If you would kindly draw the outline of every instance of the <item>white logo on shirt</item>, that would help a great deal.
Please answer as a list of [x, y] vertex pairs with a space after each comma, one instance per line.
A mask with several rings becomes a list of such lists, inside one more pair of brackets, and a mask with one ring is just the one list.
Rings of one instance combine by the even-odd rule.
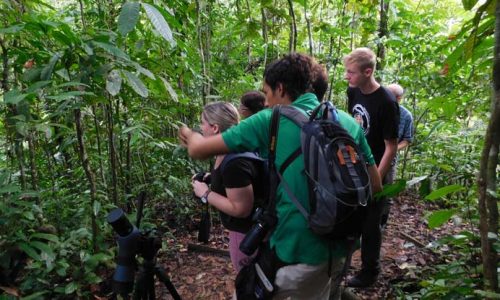
[[360, 104], [355, 104], [352, 111], [353, 111], [352, 114], [354, 118], [360, 125], [363, 129], [365, 137], [369, 134], [370, 128], [370, 116], [368, 112], [365, 107]]

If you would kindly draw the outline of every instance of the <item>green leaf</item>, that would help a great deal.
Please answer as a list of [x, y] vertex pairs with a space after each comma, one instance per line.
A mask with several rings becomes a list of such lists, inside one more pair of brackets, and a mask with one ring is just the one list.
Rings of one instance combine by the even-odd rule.
[[427, 217], [429, 229], [433, 229], [440, 226], [449, 220], [451, 217], [455, 212], [455, 210], [440, 210], [434, 212], [430, 215]]
[[388, 184], [384, 185], [383, 190], [383, 191], [376, 194], [375, 197], [378, 198], [385, 196], [387, 197], [391, 197], [395, 196], [405, 189], [406, 185], [406, 181], [404, 180], [397, 180], [396, 182], [392, 184]]
[[35, 233], [31, 235], [31, 238], [37, 238], [46, 240], [51, 241], [57, 243], [59, 242], [59, 237], [53, 234], [41, 233]]
[[121, 71], [125, 74], [128, 83], [136, 93], [143, 97], [148, 97], [149, 92], [148, 91], [148, 90], [141, 80], [135, 75], [125, 70]]
[[7, 34], [12, 33], [16, 33], [24, 29], [25, 24], [17, 24], [19, 25], [15, 25], [5, 28], [0, 28], [0, 33]]
[[121, 58], [127, 61], [131, 60], [130, 59], [128, 55], [120, 49], [113, 45], [106, 43], [99, 42], [93, 41], [92, 43], [100, 48], [104, 50], [113, 56]]
[[57, 54], [54, 54], [47, 65], [42, 69], [40, 77], [41, 80], [50, 80], [51, 77], [53, 72], [54, 67], [59, 59], [61, 58], [61, 55], [59, 53], [55, 53]]
[[1, 194], [12, 193], [18, 192], [20, 191], [20, 187], [16, 185], [12, 184], [13, 185], [7, 185], [0, 188], [0, 196]]
[[437, 199], [454, 192], [459, 191], [464, 189], [465, 188], [459, 185], [449, 185], [436, 190], [431, 193], [425, 197], [426, 200], [430, 200], [432, 201]]
[[30, 246], [32, 246], [44, 252], [49, 256], [51, 257], [55, 257], [55, 255], [53, 249], [47, 244], [42, 242], [36, 241], [31, 241], [30, 244]]
[[478, 1], [479, 0], [462, 0], [462, 3], [465, 10], [471, 10], [475, 5]]
[[77, 289], [78, 288], [78, 284], [77, 283], [73, 281], [74, 282], [72, 282], [67, 285], [66, 284], [65, 290], [65, 294], [70, 294], [74, 293]]
[[101, 203], [98, 201], [94, 201], [93, 206], [93, 212], [95, 216], [98, 216], [99, 212], [101, 208]]
[[20, 243], [19, 246], [22, 250], [32, 258], [38, 261], [40, 261], [41, 260], [40, 256], [36, 251], [35, 249], [30, 246], [26, 243]]
[[177, 94], [168, 81], [164, 78], [160, 76], [160, 78], [162, 81], [165, 87], [165, 88], [170, 95], [172, 99], [174, 102], [178, 102], [178, 96]]
[[45, 97], [48, 99], [52, 99], [58, 101], [70, 99], [81, 96], [87, 95], [91, 96], [95, 96], [95, 94], [91, 92], [75, 91], [71, 91], [69, 92], [61, 93], [56, 96], [49, 96]]
[[21, 101], [29, 95], [27, 94], [22, 94], [17, 90], [12, 90], [4, 94], [4, 102], [8, 104], [11, 104], [15, 105], [19, 103]]
[[168, 24], [165, 20], [162, 14], [153, 6], [149, 4], [145, 3], [141, 3], [145, 10], [150, 20], [154, 26], [155, 28], [162, 37], [169, 42], [172, 47], [176, 47], [176, 43], [174, 39], [170, 28]]
[[407, 187], [410, 187], [428, 178], [428, 175], [426, 175], [422, 176], [413, 178], [409, 181], [407, 183]]
[[126, 2], [122, 7], [118, 20], [118, 30], [123, 37], [128, 33], [134, 29], [139, 18], [140, 4], [136, 2]]
[[106, 79], [106, 89], [112, 96], [116, 96], [120, 91], [122, 83], [122, 78], [118, 70], [112, 70], [108, 75]]
[[137, 71], [153, 80], [155, 80], [156, 79], [153, 73], [149, 70], [143, 67], [139, 64], [134, 62], [133, 64]]
[[38, 81], [29, 86], [25, 91], [27, 93], [32, 93], [48, 85], [52, 81]]
[[42, 296], [50, 292], [48, 291], [40, 291], [42, 292], [37, 292], [25, 297], [22, 297], [21, 300], [32, 300], [45, 299]]

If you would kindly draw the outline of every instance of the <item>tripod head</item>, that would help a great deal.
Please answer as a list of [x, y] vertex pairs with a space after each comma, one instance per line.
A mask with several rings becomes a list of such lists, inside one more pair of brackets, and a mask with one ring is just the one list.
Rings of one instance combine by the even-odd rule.
[[151, 236], [151, 230], [143, 232], [139, 228], [142, 217], [144, 202], [146, 196], [146, 192], [141, 192], [138, 196], [137, 200], [138, 204], [136, 222], [135, 226], [131, 224], [124, 212], [121, 208], [115, 208], [109, 213], [106, 220], [113, 228], [118, 235], [117, 239], [118, 249], [118, 254], [116, 260], [116, 268], [113, 277], [113, 291], [119, 294], [128, 294], [133, 291], [135, 274], [137, 267], [136, 255], [141, 255], [146, 261], [153, 261], [157, 252], [161, 246], [161, 242], [157, 237]]

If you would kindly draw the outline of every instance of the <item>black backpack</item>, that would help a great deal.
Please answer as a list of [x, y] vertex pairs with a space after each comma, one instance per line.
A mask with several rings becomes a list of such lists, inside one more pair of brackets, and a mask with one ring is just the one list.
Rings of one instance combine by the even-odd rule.
[[263, 208], [267, 202], [268, 192], [267, 188], [268, 186], [268, 171], [267, 160], [260, 157], [257, 153], [251, 152], [245, 152], [241, 153], [230, 153], [225, 156], [219, 167], [221, 174], [223, 174], [228, 164], [235, 159], [240, 159], [242, 158], [250, 160], [258, 172], [258, 181], [254, 183], [254, 203], [251, 215], [245, 218], [238, 218], [230, 216], [224, 213], [220, 212], [221, 220], [224, 226], [228, 229], [239, 232], [245, 233], [250, 229], [253, 224], [253, 215], [258, 207]]
[[[316, 234], [333, 239], [338, 239], [350, 237], [358, 237], [361, 233], [362, 226], [366, 213], [366, 206], [371, 197], [371, 184], [364, 157], [359, 147], [347, 131], [340, 125], [335, 107], [329, 102], [323, 102], [308, 117], [300, 110], [291, 106], [275, 106], [273, 109], [291, 120], [301, 128], [301, 145], [283, 164], [277, 173], [281, 184], [291, 200], [308, 221], [310, 229]], [[305, 171], [308, 181], [310, 212], [305, 209], [295, 197], [282, 175], [291, 162], [303, 153]]]

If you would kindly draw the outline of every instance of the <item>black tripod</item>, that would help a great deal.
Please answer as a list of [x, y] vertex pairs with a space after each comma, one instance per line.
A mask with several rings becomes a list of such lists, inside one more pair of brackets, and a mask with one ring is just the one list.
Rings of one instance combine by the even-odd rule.
[[175, 300], [181, 300], [181, 299], [165, 270], [157, 265], [155, 256], [160, 247], [160, 242], [157, 238], [147, 236], [142, 253], [144, 260], [138, 274], [136, 282], [133, 296], [135, 300], [155, 300], [155, 276], [162, 282]]
[[[124, 299], [130, 299], [130, 294], [134, 289], [133, 296], [133, 300], [154, 300], [156, 296], [155, 291], [155, 276], [165, 285], [169, 292], [175, 300], [182, 300], [177, 292], [165, 270], [164, 270], [156, 264], [156, 256], [158, 251], [161, 247], [161, 240], [152, 233], [152, 230], [143, 231], [139, 230], [145, 195], [144, 191], [137, 198], [138, 206], [136, 226], [132, 226], [121, 208], [116, 208], [108, 214], [107, 221], [118, 234], [118, 253], [116, 262], [117, 264], [113, 278], [113, 291], [115, 295], [119, 295]], [[136, 255], [142, 256], [143, 261], [134, 284], [134, 280], [136, 269]]]

